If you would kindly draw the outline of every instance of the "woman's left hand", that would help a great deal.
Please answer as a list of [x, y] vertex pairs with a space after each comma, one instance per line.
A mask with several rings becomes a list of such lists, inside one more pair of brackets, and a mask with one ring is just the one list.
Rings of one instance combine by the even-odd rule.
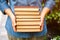
[[43, 19], [41, 15], [40, 18], [40, 30], [43, 31], [44, 23], [44, 17]]

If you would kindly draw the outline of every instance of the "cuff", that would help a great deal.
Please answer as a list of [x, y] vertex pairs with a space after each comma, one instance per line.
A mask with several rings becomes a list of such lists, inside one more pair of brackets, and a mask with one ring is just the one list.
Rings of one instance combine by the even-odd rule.
[[3, 13], [5, 9], [9, 8], [8, 3], [6, 1], [2, 3], [1, 6], [1, 10]]
[[46, 7], [50, 9], [51, 11], [52, 9], [55, 4], [56, 3], [52, 0], [46, 2], [44, 7]]

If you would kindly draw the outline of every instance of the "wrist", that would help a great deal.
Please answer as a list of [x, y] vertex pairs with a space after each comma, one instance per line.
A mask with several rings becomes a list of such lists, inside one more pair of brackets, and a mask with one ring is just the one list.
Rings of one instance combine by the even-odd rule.
[[9, 17], [13, 16], [13, 14], [11, 10], [12, 9], [7, 8], [9, 9], [5, 9], [5, 13], [9, 16], [11, 16]]
[[9, 16], [11, 18], [15, 17], [14, 16], [12, 12]]
[[41, 14], [41, 18], [44, 19], [45, 17], [45, 16], [42, 12]]

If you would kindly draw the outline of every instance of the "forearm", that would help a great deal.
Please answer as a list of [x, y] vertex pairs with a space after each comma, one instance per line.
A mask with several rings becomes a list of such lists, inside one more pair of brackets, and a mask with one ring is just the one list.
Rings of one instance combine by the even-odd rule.
[[46, 13], [47, 15], [50, 10], [49, 8], [45, 7], [44, 7], [41, 13], [41, 18], [44, 19], [46, 15]]
[[51, 11], [55, 4], [55, 1], [53, 0], [47, 0], [41, 13], [42, 18], [45, 18], [45, 15], [50, 11]]
[[16, 31], [15, 27], [16, 25], [15, 17], [12, 12], [11, 9], [7, 8], [9, 9], [5, 9], [4, 11], [10, 18], [12, 22], [12, 26], [14, 31]]

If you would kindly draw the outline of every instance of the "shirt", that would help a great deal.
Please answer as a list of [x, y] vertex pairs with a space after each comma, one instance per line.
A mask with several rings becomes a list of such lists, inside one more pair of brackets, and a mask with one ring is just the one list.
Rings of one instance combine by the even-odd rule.
[[[42, 4], [41, 6], [42, 0], [9, 0], [9, 4], [5, 1], [7, 0], [0, 0], [0, 9], [4, 14], [4, 10], [8, 8], [10, 8], [13, 13], [14, 13], [14, 5], [23, 6], [29, 6], [27, 5], [34, 6], [39, 6], [41, 11], [42, 11]], [[35, 32], [31, 33], [33, 32], [26, 32], [28, 33], [23, 32], [25, 33], [19, 32], [14, 32], [12, 27], [12, 23], [10, 18], [9, 15], [6, 22], [6, 26], [5, 27], [9, 35], [10, 34], [12, 36], [18, 37], [21, 38], [28, 38], [34, 36], [42, 36], [46, 35], [47, 31], [46, 25], [46, 21], [44, 19], [44, 24], [43, 31], [41, 32]], [[51, 10], [55, 4], [56, 3], [52, 0], [46, 0], [45, 6], [43, 7], [46, 7], [50, 9]], [[15, 3], [18, 2], [17, 4]]]

